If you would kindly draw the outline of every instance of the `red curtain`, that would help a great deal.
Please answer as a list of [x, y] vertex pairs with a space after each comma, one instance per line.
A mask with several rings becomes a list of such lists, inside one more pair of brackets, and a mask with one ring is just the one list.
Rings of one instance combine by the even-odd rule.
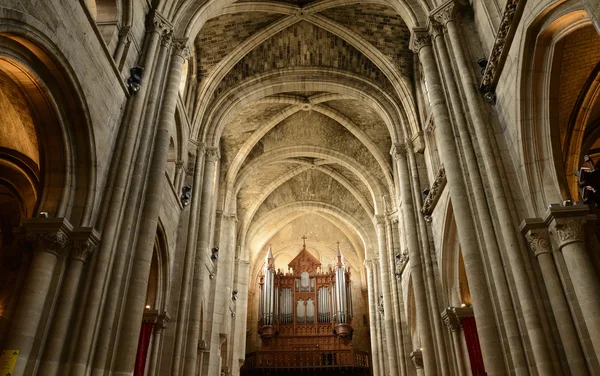
[[136, 357], [136, 361], [134, 371], [134, 376], [143, 376], [149, 346], [153, 327], [153, 323], [143, 322], [141, 328]]
[[475, 319], [474, 317], [463, 317], [461, 320], [461, 324], [463, 328], [471, 366], [472, 374], [475, 376], [481, 376], [486, 375], [477, 331]]

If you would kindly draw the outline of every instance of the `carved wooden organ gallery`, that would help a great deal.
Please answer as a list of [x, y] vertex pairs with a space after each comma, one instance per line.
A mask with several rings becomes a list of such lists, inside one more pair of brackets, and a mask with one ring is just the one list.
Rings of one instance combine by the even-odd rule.
[[[350, 340], [352, 333], [352, 304], [350, 271], [346, 269], [343, 257], [338, 247], [337, 263], [333, 269], [323, 272], [321, 263], [304, 248], [288, 265], [290, 272], [284, 273], [280, 270], [276, 271], [271, 249], [269, 249], [263, 274], [260, 278], [259, 333], [263, 341], [263, 346], [276, 345], [284, 338], [287, 345], [293, 343], [292, 338], [313, 337], [315, 345], [327, 346], [325, 342], [330, 343], [323, 336], [341, 340], [340, 345]], [[301, 342], [307, 344], [312, 343], [305, 338]]]
[[288, 265], [289, 269], [288, 273], [275, 269], [273, 255], [269, 247], [265, 268], [259, 280], [260, 288], [258, 331], [261, 337], [260, 350], [246, 355], [246, 359], [241, 372], [244, 376], [280, 375], [284, 376], [309, 373], [315, 375], [342, 372], [347, 375], [369, 375], [369, 358], [367, 353], [353, 350], [351, 345], [352, 333], [352, 310], [351, 273], [346, 267], [338, 244], [337, 264], [327, 271], [323, 271], [321, 263], [307, 250], [305, 244], [300, 252]]

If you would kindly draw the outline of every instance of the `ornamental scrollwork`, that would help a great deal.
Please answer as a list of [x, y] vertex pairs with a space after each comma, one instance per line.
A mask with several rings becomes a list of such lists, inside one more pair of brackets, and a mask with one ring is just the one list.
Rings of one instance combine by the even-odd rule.
[[425, 215], [430, 215], [434, 209], [435, 205], [439, 199], [447, 181], [444, 166], [442, 166], [438, 172], [438, 174], [427, 195], [421, 209], [421, 213]]

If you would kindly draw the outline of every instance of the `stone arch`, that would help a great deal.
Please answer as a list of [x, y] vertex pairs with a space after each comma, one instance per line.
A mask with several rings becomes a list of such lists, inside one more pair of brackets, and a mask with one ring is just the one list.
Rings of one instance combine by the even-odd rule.
[[549, 204], [562, 201], [571, 198], [559, 137], [558, 120], [552, 107], [556, 104], [552, 97], [552, 78], [555, 65], [555, 49], [566, 36], [577, 30], [590, 25], [589, 18], [579, 2], [554, 3], [544, 9], [539, 9], [539, 13], [531, 15], [529, 20], [525, 21], [527, 31], [519, 47], [520, 53], [519, 58], [520, 68], [517, 80], [521, 84], [517, 94], [523, 102], [518, 117], [520, 127], [518, 131], [522, 144], [523, 170], [522, 168], [524, 201], [533, 216], [542, 216]]

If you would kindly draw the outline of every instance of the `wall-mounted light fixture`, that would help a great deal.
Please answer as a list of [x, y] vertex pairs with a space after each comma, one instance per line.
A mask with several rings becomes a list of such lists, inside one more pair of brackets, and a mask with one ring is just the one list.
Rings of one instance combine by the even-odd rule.
[[218, 260], [219, 247], [213, 247], [211, 253], [212, 251], [211, 259], [214, 261]]
[[127, 80], [127, 86], [131, 94], [135, 94], [136, 93], [140, 90], [142, 81], [142, 76], [144, 69], [144, 68], [140, 66], [136, 66], [130, 69], [130, 76]]
[[191, 188], [191, 186], [190, 185], [186, 185], [182, 187], [182, 194], [180, 197], [181, 204], [185, 207], [189, 205], [190, 204], [191, 196], [191, 192], [190, 194]]

